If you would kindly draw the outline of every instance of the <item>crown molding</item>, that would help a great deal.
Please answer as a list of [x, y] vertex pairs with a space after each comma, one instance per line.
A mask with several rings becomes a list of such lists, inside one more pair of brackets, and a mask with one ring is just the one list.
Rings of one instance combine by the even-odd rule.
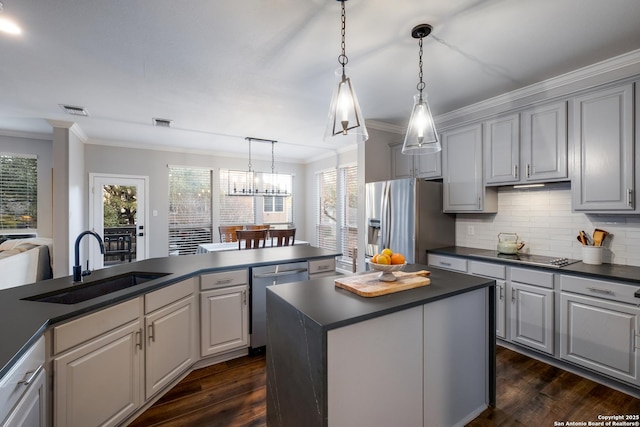
[[48, 119], [47, 121], [52, 127], [57, 128], [65, 128], [67, 129], [79, 138], [82, 142], [86, 144], [89, 140], [86, 134], [80, 127], [76, 122], [63, 121], [59, 120], [54, 120]]
[[404, 134], [407, 128], [400, 126], [391, 124], [375, 120], [365, 120], [365, 124], [367, 128], [399, 134]]
[[51, 141], [52, 139], [52, 134], [38, 133], [34, 132], [18, 131], [6, 130], [0, 129], [0, 136], [14, 137], [21, 138], [38, 140], [42, 140]]
[[512, 105], [515, 101], [554, 90], [558, 90], [577, 83], [585, 82], [589, 79], [617, 72], [616, 80], [637, 75], [640, 71], [640, 49], [639, 49], [572, 71], [513, 91], [439, 115], [434, 118], [436, 124], [446, 123], [493, 108], [505, 105]]

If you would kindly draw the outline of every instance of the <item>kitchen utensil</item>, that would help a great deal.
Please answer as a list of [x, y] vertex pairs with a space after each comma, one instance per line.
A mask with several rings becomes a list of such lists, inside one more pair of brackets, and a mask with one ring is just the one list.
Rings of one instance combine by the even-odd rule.
[[515, 233], [502, 233], [502, 232], [498, 234], [498, 245], [497, 247], [498, 253], [510, 255], [516, 254], [523, 246], [524, 248], [525, 242], [518, 242], [518, 235]]
[[580, 230], [579, 233], [579, 239], [583, 245], [588, 245], [589, 243], [587, 239], [586, 234], [583, 230]]
[[587, 244], [582, 235], [578, 235], [577, 238], [577, 239], [581, 244], [586, 246]]
[[595, 228], [593, 235], [593, 245], [596, 246], [602, 246], [602, 244], [604, 240], [609, 233], [603, 230]]

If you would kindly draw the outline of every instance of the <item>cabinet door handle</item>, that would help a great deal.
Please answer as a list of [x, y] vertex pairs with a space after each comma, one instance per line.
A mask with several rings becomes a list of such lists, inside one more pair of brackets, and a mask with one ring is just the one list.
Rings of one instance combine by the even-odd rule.
[[453, 265], [449, 262], [440, 261], [440, 263], [439, 264], [443, 266], [449, 266]]
[[512, 302], [515, 302], [516, 300], [515, 290], [513, 287], [511, 290], [512, 297], [510, 298], [512, 298]]
[[148, 337], [151, 342], [155, 342], [154, 326], [154, 322], [152, 322], [148, 327]]
[[530, 176], [530, 164], [527, 164], [526, 167], [526, 175], [528, 179]]
[[504, 299], [504, 295], [503, 293], [504, 289], [503, 286], [499, 286], [499, 299], [502, 300]]
[[614, 292], [608, 289], [599, 288], [595, 287], [588, 287], [588, 291], [589, 289], [590, 291], [600, 293], [612, 295], [614, 294]]
[[516, 164], [514, 164], [513, 169], [513, 176], [516, 180], [518, 177], [518, 165]]
[[631, 207], [632, 205], [632, 190], [633, 189], [629, 188], [627, 190], [627, 206]]
[[25, 375], [25, 379], [22, 380], [17, 383], [19, 385], [21, 384], [26, 386], [30, 385], [40, 372], [43, 368], [43, 365], [39, 365], [35, 370], [26, 372]]
[[242, 291], [243, 303], [245, 305], [247, 305], [247, 291], [245, 290]]
[[141, 351], [142, 349], [142, 328], [140, 328], [136, 333], [136, 345]]
[[217, 285], [221, 285], [231, 283], [232, 281], [232, 279], [230, 278], [226, 279], [217, 280], [215, 284]]
[[478, 208], [480, 211], [481, 207], [481, 197], [478, 197]]

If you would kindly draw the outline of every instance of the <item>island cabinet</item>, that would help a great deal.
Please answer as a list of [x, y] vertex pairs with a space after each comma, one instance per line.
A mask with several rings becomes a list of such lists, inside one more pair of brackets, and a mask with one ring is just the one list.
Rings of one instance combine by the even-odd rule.
[[403, 144], [398, 144], [391, 147], [391, 162], [392, 178], [397, 179], [415, 177], [415, 178], [432, 179], [442, 178], [442, 156], [441, 152], [424, 155], [408, 155], [402, 154], [402, 150]]
[[181, 373], [190, 368], [195, 361], [196, 348], [195, 289], [195, 277], [57, 326], [53, 328], [53, 340], [54, 424], [59, 427], [66, 426], [116, 426], [131, 415], [147, 400], [173, 381]]
[[[335, 287], [331, 277], [293, 286], [281, 285], [267, 291], [268, 330], [267, 357], [267, 420], [270, 427], [301, 426], [452, 426], [467, 424], [495, 401], [495, 337], [493, 321], [493, 280], [433, 269], [431, 286], [376, 298], [364, 298]], [[396, 303], [403, 305], [409, 303], [406, 307], [392, 307]], [[471, 282], [477, 286], [466, 287]]]
[[510, 334], [509, 339], [513, 342], [553, 355], [554, 351], [554, 277], [553, 273], [538, 270], [510, 267], [511, 278], [509, 283], [511, 304], [509, 313], [510, 321]]
[[497, 212], [497, 193], [495, 188], [488, 188], [484, 186], [483, 167], [483, 157], [482, 124], [474, 124], [446, 131], [442, 135], [443, 191], [443, 212]]
[[48, 425], [46, 396], [47, 396], [45, 362], [45, 340], [43, 336], [29, 348], [16, 364], [0, 381], [0, 425], [4, 427], [44, 427]]
[[574, 143], [573, 147], [575, 170], [572, 183], [572, 202], [574, 211], [593, 212], [616, 212], [621, 213], [637, 211], [637, 204], [635, 200], [634, 157], [637, 153], [634, 147], [633, 84], [629, 83], [623, 85], [598, 90], [576, 97], [571, 101], [572, 113], [571, 139]]
[[560, 344], [560, 355], [561, 359], [591, 370], [640, 387], [640, 310], [636, 299], [633, 295], [637, 287], [615, 282], [561, 275], [560, 280], [561, 293]]
[[211, 356], [242, 348], [248, 348], [249, 344], [248, 269], [240, 269], [223, 272], [207, 274], [200, 277], [200, 284], [201, 292], [200, 297], [201, 327], [200, 352], [202, 357]]

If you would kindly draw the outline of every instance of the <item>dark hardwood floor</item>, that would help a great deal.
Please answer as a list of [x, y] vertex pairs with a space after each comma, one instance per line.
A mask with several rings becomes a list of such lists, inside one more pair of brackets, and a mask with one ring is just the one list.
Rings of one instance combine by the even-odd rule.
[[[578, 421], [583, 422], [598, 421], [598, 415], [640, 415], [640, 400], [628, 395], [499, 346], [497, 353], [497, 407], [488, 409], [468, 425], [473, 427], [490, 426], [554, 426], [554, 422]], [[266, 426], [266, 380], [264, 355], [244, 357], [198, 370], [191, 373], [130, 425], [134, 427], [162, 426]]]

